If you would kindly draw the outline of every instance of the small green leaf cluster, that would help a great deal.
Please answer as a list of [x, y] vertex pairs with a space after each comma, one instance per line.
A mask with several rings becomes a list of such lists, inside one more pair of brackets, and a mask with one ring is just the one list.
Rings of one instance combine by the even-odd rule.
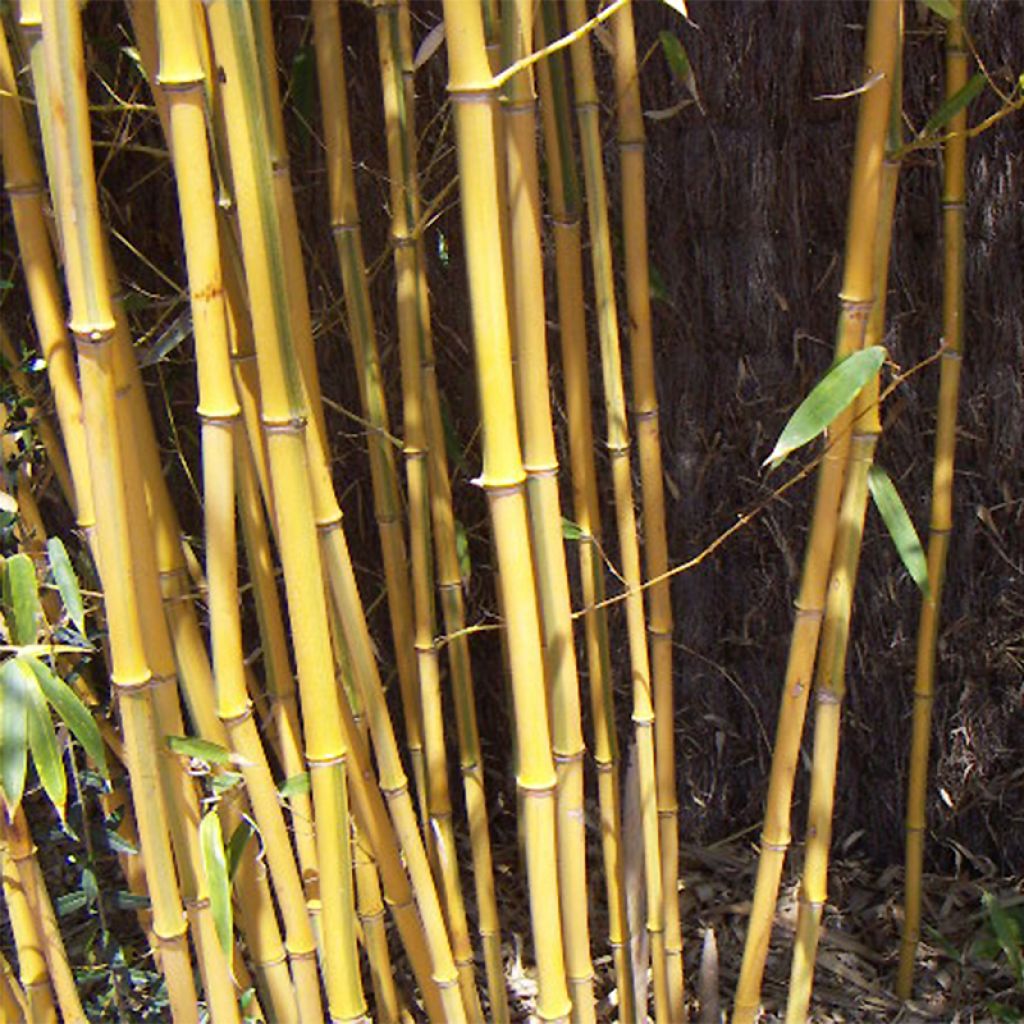
[[[30, 556], [22, 552], [0, 561], [0, 769], [0, 794], [10, 814], [19, 808], [24, 792], [30, 754], [42, 787], [63, 820], [67, 796], [67, 783], [61, 745], [52, 712], [84, 749], [96, 770], [106, 776], [105, 750], [97, 724], [85, 704], [62, 677], [62, 666], [77, 656], [87, 655], [92, 651], [85, 634], [85, 610], [78, 579], [63, 543], [52, 537], [47, 546], [45, 566], [38, 567]], [[60, 595], [61, 607], [57, 623], [49, 623], [40, 594], [39, 571], [45, 571], [49, 585]]]

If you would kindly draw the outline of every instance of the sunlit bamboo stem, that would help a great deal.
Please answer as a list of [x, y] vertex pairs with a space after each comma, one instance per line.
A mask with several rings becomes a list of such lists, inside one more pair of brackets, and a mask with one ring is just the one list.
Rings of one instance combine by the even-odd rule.
[[59, 95], [62, 117], [54, 119], [54, 165], [51, 169], [62, 230], [71, 307], [71, 328], [78, 348], [88, 453], [94, 494], [101, 498], [105, 516], [97, 524], [98, 547], [113, 664], [112, 677], [117, 688], [125, 737], [125, 749], [154, 915], [154, 931], [160, 951], [172, 1015], [176, 1021], [197, 1021], [198, 1014], [185, 937], [186, 928], [167, 830], [167, 819], [153, 755], [157, 742], [149, 690], [151, 675], [144, 653], [130, 580], [130, 525], [115, 415], [112, 334], [115, 326], [106, 277], [95, 183], [92, 170], [79, 12], [77, 6], [46, 0], [43, 9], [45, 63], [51, 98]]
[[373, 311], [369, 295], [355, 187], [344, 67], [340, 10], [335, 3], [316, 2], [312, 9], [326, 148], [331, 222], [344, 290], [349, 334], [359, 379], [362, 411], [370, 427], [367, 434], [375, 515], [378, 526], [397, 671], [408, 747], [415, 785], [425, 821], [425, 782], [421, 715], [417, 687], [407, 553], [402, 526], [402, 505], [384, 394]]
[[[532, 74], [528, 69], [510, 81], [504, 104], [510, 214], [510, 249], [513, 254], [514, 345], [518, 358], [524, 463], [540, 615], [551, 706], [552, 748], [555, 761], [559, 883], [566, 965], [574, 1022], [594, 1021], [594, 973], [590, 957], [589, 912], [586, 882], [583, 777], [584, 748], [580, 718], [579, 688], [558, 488], [558, 465], [550, 405], [541, 234], [541, 205], [536, 147], [536, 117]], [[517, 60], [532, 48], [533, 18], [530, 2], [505, 5], [506, 62]]]
[[[945, 239], [943, 319], [944, 350], [941, 362], [927, 562], [930, 587], [922, 602], [917, 639], [912, 740], [910, 753], [906, 821], [906, 863], [905, 906], [896, 994], [907, 1000], [912, 994], [914, 962], [921, 920], [921, 883], [927, 815], [927, 783], [941, 603], [951, 529], [957, 411], [964, 328], [965, 237], [967, 121], [966, 107], [961, 109], [946, 126], [951, 135], [945, 146], [943, 166], [943, 223]], [[964, 26], [966, 10], [962, 0], [955, 0], [956, 16], [946, 23], [946, 96], [953, 97], [967, 84], [969, 65]]]
[[[785, 855], [790, 842], [792, 791], [823, 616], [829, 569], [832, 560], [853, 412], [848, 410], [838, 418], [828, 434], [826, 451], [819, 477], [783, 688], [768, 790], [756, 884], [733, 1013], [734, 1024], [752, 1024], [758, 1012], [762, 980]], [[865, 53], [866, 78], [880, 71], [883, 77], [861, 97], [853, 161], [844, 272], [836, 342], [836, 358], [847, 355], [863, 346], [874, 293], [874, 249], [880, 191], [878, 183], [885, 148], [896, 56], [896, 0], [874, 0]]]
[[[869, 491], [868, 477], [881, 429], [879, 410], [879, 383], [877, 375], [856, 398], [847, 466], [828, 587], [814, 687], [815, 719], [806, 845], [786, 1015], [787, 1024], [801, 1024], [808, 1016], [820, 929], [827, 893], [827, 879], [839, 745], [842, 703], [846, 688], [846, 662], [855, 588]], [[886, 155], [878, 177], [877, 225], [874, 242], [874, 297], [865, 334], [865, 345], [881, 344], [884, 334], [890, 247], [900, 162]], [[883, 30], [896, 36], [894, 61], [884, 69], [891, 102], [889, 152], [898, 150], [901, 110], [900, 69], [902, 21], [901, 4], [890, 4]]]
[[494, 92], [485, 47], [481, 11], [476, 5], [446, 0], [444, 7], [449, 59], [449, 87], [455, 110], [467, 264], [483, 425], [484, 457], [482, 484], [487, 491], [498, 558], [508, 634], [519, 759], [518, 784], [523, 793], [527, 868], [534, 942], [539, 974], [538, 1017], [546, 1021], [567, 1019], [571, 1006], [567, 989], [556, 873], [551, 871], [557, 855], [554, 793], [556, 780], [549, 736], [543, 662], [524, 489], [525, 476], [519, 444], [505, 289], [505, 263], [501, 245], [495, 158]]
[[243, 254], [259, 363], [263, 411], [282, 562], [303, 706], [317, 709], [305, 719], [306, 756], [311, 776], [321, 887], [324, 972], [331, 1017], [340, 1021], [359, 1021], [366, 1014], [357, 958], [346, 779], [347, 749], [341, 726], [338, 694], [334, 681], [330, 642], [305, 453], [305, 398], [300, 374], [292, 348], [285, 257], [266, 142], [267, 118], [257, 65], [253, 26], [248, 8], [226, 0], [218, 0], [209, 7], [210, 24], [218, 62], [225, 68], [223, 88], [234, 184], [239, 207]]
[[632, 3], [626, 3], [612, 18], [614, 44], [622, 202], [622, 220], [633, 391], [633, 404], [640, 466], [646, 578], [657, 581], [648, 589], [648, 620], [655, 715], [656, 786], [665, 909], [665, 955], [670, 1020], [682, 1020], [685, 1015], [682, 946], [678, 893], [678, 802], [676, 790], [675, 729], [672, 664], [672, 617], [665, 515], [663, 475], [652, 335], [645, 176], [645, 135], [639, 85]]
[[0, 819], [0, 858], [2, 862], [2, 880], [4, 901], [17, 955], [21, 987], [23, 991], [27, 1020], [41, 1024], [55, 1024], [57, 1019], [50, 984], [43, 939], [40, 933], [41, 921], [28, 900], [29, 890], [23, 885], [16, 858], [28, 857], [32, 850], [29, 839], [29, 850], [18, 849], [14, 827], [8, 822], [6, 808]]
[[[655, 711], [652, 700], [650, 665], [641, 583], [641, 570], [630, 462], [630, 443], [622, 375], [619, 333], [613, 276], [607, 195], [600, 138], [599, 113], [589, 37], [584, 37], [570, 47], [586, 189], [608, 435], [607, 445], [611, 462], [622, 573], [627, 589], [626, 610], [634, 704], [633, 711], [639, 770], [641, 818], [643, 825], [647, 913], [656, 1021], [670, 1020], [666, 971], [664, 893], [657, 804], [654, 741]], [[566, 7], [568, 29], [577, 30], [587, 21], [584, 0], [570, 0]]]
[[[567, 417], [574, 521], [580, 529], [579, 560], [594, 737], [593, 757], [597, 771], [603, 857], [609, 921], [609, 937], [615, 969], [620, 1020], [633, 1022], [635, 1010], [623, 884], [618, 756], [605, 608], [594, 609], [605, 598], [603, 561], [600, 552], [601, 529], [594, 450], [583, 287], [580, 193], [572, 147], [572, 131], [563, 55], [556, 54], [538, 65], [547, 162], [549, 167], [548, 192], [554, 231], [559, 324]], [[537, 45], [542, 47], [558, 31], [556, 7], [543, 4]]]

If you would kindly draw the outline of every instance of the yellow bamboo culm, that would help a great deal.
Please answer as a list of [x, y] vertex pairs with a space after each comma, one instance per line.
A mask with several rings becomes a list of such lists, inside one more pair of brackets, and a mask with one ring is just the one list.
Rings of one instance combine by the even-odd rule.
[[209, 20], [218, 61], [224, 68], [223, 90], [234, 186], [239, 207], [243, 254], [256, 343], [270, 473], [302, 704], [317, 711], [305, 717], [306, 756], [311, 778], [320, 878], [324, 972], [330, 1015], [337, 1021], [360, 1021], [366, 1016], [357, 955], [346, 773], [347, 751], [333, 671], [333, 662], [305, 451], [305, 397], [299, 369], [291, 349], [285, 258], [266, 142], [266, 115], [257, 66], [253, 26], [248, 8], [220, 0], [209, 7]]
[[377, 521], [406, 736], [414, 783], [425, 821], [425, 779], [421, 714], [417, 695], [412, 612], [406, 547], [402, 529], [403, 513], [376, 337], [376, 331], [365, 266], [355, 186], [343, 52], [341, 19], [338, 4], [317, 2], [312, 7], [317, 66], [322, 101], [331, 223], [342, 278], [350, 340], [359, 380], [362, 411], [368, 425], [367, 436], [375, 517]]
[[[945, 345], [941, 362], [928, 547], [927, 556], [929, 593], [923, 597], [918, 628], [906, 820], [906, 869], [904, 918], [896, 992], [901, 999], [909, 999], [912, 994], [915, 955], [921, 920], [921, 884], [927, 816], [927, 780], [942, 593], [952, 524], [952, 513], [957, 410], [964, 335], [965, 217], [966, 202], [967, 118], [965, 107], [950, 120], [943, 162], [944, 291], [943, 308], [943, 337]], [[953, 97], [967, 84], [970, 57], [965, 45], [965, 6], [961, 0], [954, 0], [956, 15], [946, 23], [946, 96]]]
[[[558, 487], [558, 466], [549, 394], [541, 228], [541, 204], [536, 143], [536, 107], [532, 71], [526, 70], [509, 80], [503, 104], [509, 204], [509, 247], [512, 257], [513, 339], [517, 359], [524, 462], [533, 554], [549, 693], [553, 754], [555, 759], [559, 889], [566, 967], [574, 1023], [595, 1021], [594, 972], [590, 954], [589, 911], [586, 877], [583, 790], [584, 747], [580, 716], [579, 687]], [[518, 59], [531, 49], [534, 36], [532, 4], [528, 1], [504, 6], [507, 63]]]
[[387, 136], [396, 268], [412, 263], [417, 303], [416, 326], [420, 340], [431, 519], [435, 550], [437, 583], [448, 642], [446, 648], [450, 672], [464, 794], [466, 803], [480, 934], [490, 1003], [487, 1016], [497, 1024], [508, 1022], [508, 1007], [484, 783], [468, 637], [464, 634], [465, 612], [452, 499], [430, 321], [430, 304], [417, 178], [416, 132], [414, 118], [414, 76], [409, 5], [405, 1], [380, 0], [375, 7]]
[[[94, 525], [94, 518], [80, 396], [71, 345], [62, 309], [63, 300], [54, 269], [50, 240], [43, 211], [46, 189], [29, 139], [6, 38], [0, 31], [0, 153], [3, 161], [5, 190], [10, 201], [18, 245], [26, 272], [26, 285], [41, 352], [44, 359], [73, 483], [73, 507], [78, 527], [88, 536]], [[31, 1], [20, 5], [20, 25], [42, 57], [39, 6], [33, 6]]]
[[[859, 393], [854, 406], [851, 440], [825, 608], [814, 686], [815, 721], [805, 854], [786, 1013], [787, 1024], [801, 1024], [808, 1019], [818, 941], [827, 892], [827, 880], [839, 745], [842, 703], [846, 688], [846, 664], [851, 618], [869, 489], [868, 478], [881, 430], [879, 411], [879, 380], [877, 376]], [[890, 109], [887, 151], [878, 176], [879, 200], [874, 244], [874, 298], [865, 334], [865, 345], [879, 345], [884, 337], [889, 260], [900, 163], [895, 154], [900, 145], [901, 105], [902, 7], [897, 3], [887, 10], [884, 29], [895, 36], [895, 59], [884, 72], [889, 83]]]
[[[756, 883], [732, 1017], [734, 1024], [751, 1024], [756, 1019], [782, 870], [790, 842], [792, 792], [820, 634], [850, 440], [853, 409], [841, 414], [827, 433], [825, 454], [819, 476], [785, 675], [768, 788]], [[835, 353], [837, 360], [862, 347], [873, 304], [875, 241], [880, 196], [879, 181], [885, 148], [896, 59], [898, 0], [873, 0], [865, 53], [866, 79], [879, 72], [883, 77], [861, 96], [854, 152], [846, 247]]]
[[[433, 855], [466, 1013], [471, 1020], [482, 1015], [474, 977], [473, 958], [455, 848], [441, 702], [439, 653], [435, 641], [434, 579], [431, 552], [430, 487], [423, 372], [424, 358], [414, 216], [411, 197], [405, 194], [406, 177], [400, 172], [391, 177], [392, 217], [402, 391], [403, 425], [411, 561], [415, 651], [426, 768], [426, 801]], [[382, 63], [387, 128], [389, 137], [389, 166], [400, 170], [403, 160], [393, 151], [406, 145], [405, 127], [396, 107], [405, 100], [400, 64], [393, 60], [397, 38], [390, 36], [391, 48]]]
[[[570, 47], [575, 89], [575, 102], [580, 133], [595, 288], [607, 424], [607, 445], [611, 462], [622, 575], [627, 590], [625, 601], [633, 695], [633, 714], [638, 757], [647, 916], [646, 926], [649, 933], [655, 1015], [658, 1024], [670, 1021], [665, 950], [665, 906], [658, 817], [654, 734], [655, 720], [643, 594], [630, 461], [630, 442], [625, 400], [613, 274], [607, 197], [600, 133], [598, 104], [589, 37], [583, 36]], [[579, 30], [587, 20], [584, 0], [569, 0], [566, 6], [567, 26], [570, 31]]]
[[551, 868], [557, 861], [555, 810], [555, 771], [547, 728], [548, 717], [540, 628], [538, 620], [514, 390], [496, 185], [494, 105], [496, 98], [486, 54], [481, 11], [476, 4], [445, 0], [444, 11], [449, 57], [449, 88], [455, 111], [467, 266], [483, 424], [484, 462], [482, 484], [487, 491], [501, 577], [511, 666], [519, 760], [518, 784], [522, 792], [531, 916], [539, 982], [537, 1013], [542, 1021], [567, 1020], [571, 1006], [566, 981], [557, 875]]
[[632, 3], [627, 1], [611, 19], [615, 49], [615, 79], [618, 110], [623, 236], [633, 387], [633, 409], [640, 466], [646, 579], [655, 581], [648, 590], [648, 626], [655, 713], [656, 786], [665, 909], [665, 956], [670, 1020], [677, 1021], [685, 1017], [682, 944], [678, 894], [678, 803], [675, 773], [675, 726], [672, 665], [673, 633], [666, 526], [658, 402], [653, 353], [645, 178], [645, 135], [639, 85]]
[[[242, 654], [237, 575], [235, 515], [235, 440], [240, 411], [231, 374], [212, 178], [207, 159], [203, 75], [196, 44], [192, 5], [186, 0], [161, 0], [159, 7], [161, 47], [161, 84], [168, 94], [171, 135], [189, 274], [199, 379], [199, 411], [201, 416], [208, 589], [218, 714], [229, 746], [237, 752], [286, 926], [298, 998], [256, 943], [256, 959], [264, 974], [275, 1016], [283, 1020], [320, 1014], [319, 988], [314, 957], [315, 941], [280, 804], [247, 696]], [[274, 920], [270, 905], [263, 910], [271, 916], [265, 923], [254, 917], [251, 929], [261, 936]]]
[[[601, 527], [594, 449], [584, 303], [579, 185], [572, 152], [571, 127], [563, 57], [555, 53], [538, 65], [546, 154], [549, 169], [548, 186], [555, 246], [558, 313], [565, 392], [574, 522], [580, 528], [579, 559], [585, 634], [594, 735], [593, 756], [597, 771], [603, 860], [609, 922], [609, 939], [615, 968], [620, 1020], [634, 1021], [634, 993], [625, 902], [622, 849], [618, 744], [616, 736], [606, 609], [598, 607], [605, 599], [603, 558], [600, 549]], [[543, 3], [538, 24], [538, 47], [543, 46], [557, 34], [557, 14], [555, 6]]]
[[71, 305], [71, 327], [78, 349], [88, 455], [94, 494], [105, 512], [96, 529], [113, 668], [111, 673], [118, 695], [125, 740], [125, 748], [153, 912], [153, 927], [174, 1021], [198, 1021], [198, 1010], [185, 936], [186, 927], [168, 835], [167, 818], [154, 757], [157, 739], [149, 689], [151, 674], [146, 661], [130, 580], [130, 525], [116, 421], [112, 341], [114, 322], [106, 276], [95, 183], [92, 171], [80, 20], [78, 6], [47, 0], [42, 7], [43, 43], [50, 97], [59, 96], [61, 117], [54, 119], [51, 175], [61, 227]]
[[[28, 898], [30, 890], [22, 882], [23, 871], [19, 870], [18, 861], [31, 853], [31, 844], [19, 843], [12, 823], [8, 823], [6, 808], [0, 818], [0, 873], [2, 877], [3, 897], [15, 945], [26, 1020], [43, 1024], [56, 1024], [57, 1019], [44, 950], [44, 941], [40, 931], [41, 922], [35, 914]], [[28, 854], [23, 848], [28, 844]]]

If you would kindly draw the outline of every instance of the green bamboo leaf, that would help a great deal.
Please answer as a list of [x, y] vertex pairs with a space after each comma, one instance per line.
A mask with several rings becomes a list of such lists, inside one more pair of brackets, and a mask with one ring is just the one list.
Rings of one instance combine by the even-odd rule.
[[85, 635], [84, 607], [77, 576], [64, 545], [58, 537], [52, 537], [46, 542], [51, 572], [69, 617], [81, 634]]
[[63, 894], [57, 897], [54, 902], [54, 908], [58, 917], [63, 917], [85, 907], [88, 902], [88, 896], [83, 890]]
[[34, 674], [27, 668], [27, 675], [31, 677], [31, 682], [25, 687], [28, 744], [39, 779], [46, 793], [63, 821], [65, 813], [67, 786], [61, 752], [56, 737], [49, 709]]
[[931, 10], [945, 20], [953, 20], [956, 16], [956, 10], [951, 0], [923, 0], [923, 3]]
[[683, 84], [698, 105], [703, 110], [695, 76], [687, 51], [680, 40], [674, 33], [667, 31], [661, 31], [658, 36], [669, 67], [674, 77]]
[[281, 797], [286, 799], [297, 795], [308, 794], [310, 791], [310, 778], [308, 772], [301, 772], [286, 779], [280, 786], [278, 790]]
[[232, 910], [230, 894], [230, 884], [220, 821], [215, 808], [205, 814], [200, 823], [199, 832], [204, 870], [208, 888], [211, 909], [218, 937], [225, 954], [230, 958], [233, 932]]
[[963, 87], [942, 103], [925, 125], [922, 131], [922, 135], [932, 134], [945, 125], [974, 99], [984, 91], [987, 83], [987, 77], [981, 72], [977, 72]]
[[887, 355], [886, 349], [881, 346], [871, 346], [849, 355], [833, 366], [811, 391], [788, 421], [771, 453], [763, 462], [774, 470], [790, 454], [823, 433], [841, 412], [849, 405], [864, 386], [879, 370]]
[[562, 519], [562, 535], [565, 540], [574, 541], [579, 540], [584, 537], [584, 531], [578, 524], [563, 516]]
[[468, 536], [464, 526], [459, 520], [455, 520], [455, 537], [456, 549], [461, 579], [464, 586], [468, 583], [472, 572], [472, 566], [469, 548]]
[[27, 761], [27, 719], [28, 687], [35, 685], [30, 670], [17, 658], [10, 658], [0, 666], [0, 783], [6, 803], [12, 812], [19, 806], [24, 789]]
[[904, 504], [887, 472], [880, 465], [872, 465], [869, 470], [868, 481], [870, 492], [905, 567], [926, 598], [930, 597], [927, 561], [922, 545]]
[[6, 575], [7, 589], [13, 614], [12, 631], [12, 640], [15, 645], [33, 644], [37, 637], [42, 612], [38, 594], [38, 583], [34, 565], [30, 557], [20, 552], [6, 560]]
[[185, 737], [169, 735], [166, 739], [168, 747], [177, 754], [200, 760], [212, 764], [228, 764], [233, 762], [233, 754], [225, 748], [212, 742], [195, 737]]
[[226, 850], [226, 859], [228, 876], [229, 880], [233, 882], [245, 847], [254, 832], [252, 825], [248, 819], [243, 818], [232, 834]]
[[105, 749], [100, 733], [92, 714], [70, 687], [61, 679], [42, 660], [24, 653], [19, 659], [25, 662], [33, 672], [46, 699], [83, 748], [89, 758], [104, 778], [108, 777]]
[[1002, 906], [994, 895], [988, 892], [983, 892], [983, 904], [988, 915], [991, 926], [999, 945], [1007, 959], [1018, 983], [1024, 983], [1024, 960], [1021, 949], [1021, 934], [1017, 920]]

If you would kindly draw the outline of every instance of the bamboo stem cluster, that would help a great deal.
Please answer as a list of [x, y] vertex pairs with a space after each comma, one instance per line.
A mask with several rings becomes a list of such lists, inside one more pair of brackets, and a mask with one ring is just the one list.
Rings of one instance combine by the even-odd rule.
[[[0, 138], [7, 191], [61, 434], [39, 421], [56, 478], [98, 566], [119, 730], [102, 724], [127, 773], [143, 868], [128, 871], [151, 900], [146, 926], [176, 1022], [198, 1021], [201, 1000], [215, 1024], [239, 1022], [251, 968], [260, 1008], [273, 1021], [368, 1021], [362, 954], [379, 1020], [410, 1019], [385, 920], [390, 915], [431, 1022], [509, 1021], [510, 1014], [453, 496], [433, 339], [417, 148], [412, 23], [408, 0], [373, 0], [388, 165], [402, 438], [392, 435], [386, 364], [360, 226], [340, 6], [313, 0], [312, 19], [327, 174], [326, 200], [358, 382], [405, 743], [397, 738], [336, 491], [286, 139], [269, 0], [136, 0], [130, 15], [166, 138], [178, 196], [196, 364], [202, 474], [203, 564], [182, 539], [99, 211], [79, 6], [58, 0], [23, 0], [18, 9], [39, 112], [46, 176], [37, 167], [5, 37], [0, 36]], [[685, 1020], [669, 564], [648, 258], [644, 131], [632, 3], [619, 0], [591, 21], [585, 0], [443, 1], [484, 465], [513, 715], [516, 775], [541, 1021], [598, 1020], [587, 871], [582, 679], [588, 681], [608, 934], [621, 1022], [645, 1020], [648, 969], [657, 1024]], [[778, 719], [756, 886], [732, 1019], [754, 1021], [790, 828], [793, 783], [812, 683], [815, 719], [808, 834], [786, 1020], [806, 1020], [824, 904], [849, 633], [872, 461], [880, 431], [878, 379], [828, 429]], [[898, 164], [889, 132], [900, 111], [901, 0], [872, 0], [852, 178], [836, 359], [881, 341]], [[909, 994], [919, 925], [925, 786], [941, 585], [948, 543], [963, 298], [964, 115], [956, 115], [947, 154], [944, 205], [947, 236], [945, 333], [929, 556], [932, 589], [921, 611], [908, 817], [907, 900], [899, 991]], [[583, 258], [585, 230], [590, 266], [632, 701], [649, 963], [631, 964], [606, 578], [590, 388]], [[18, 949], [18, 975], [0, 962], [0, 1009], [13, 1020], [84, 1019], [21, 812], [0, 830], [3, 889]], [[619, 318], [612, 230], [590, 30], [606, 18], [612, 27], [626, 316]], [[259, 837], [238, 858], [232, 931], [221, 934], [198, 823], [212, 801], [226, 836], [254, 821]], [[577, 655], [554, 417], [557, 394], [547, 352], [550, 308], [557, 310], [585, 660]], [[211, 799], [164, 740], [191, 731], [231, 753], [242, 785]], [[948, 32], [948, 94], [966, 82], [961, 0]], [[26, 544], [43, 542], [44, 524], [29, 481], [21, 480]], [[467, 900], [457, 832], [464, 807], [475, 883]], [[251, 601], [260, 640], [259, 672], [244, 655], [246, 609]], [[544, 282], [544, 201], [554, 236], [554, 298]], [[619, 319], [628, 324], [631, 395], [627, 398]], [[472, 922], [475, 912], [487, 987], [478, 989]], [[449, 790], [449, 758], [457, 745], [463, 797]], [[60, 257], [71, 312], [67, 327], [53, 249]], [[48, 188], [56, 220], [54, 247], [43, 198]], [[445, 717], [445, 678], [454, 710], [454, 737]], [[2, 332], [4, 361], [17, 360]]]

